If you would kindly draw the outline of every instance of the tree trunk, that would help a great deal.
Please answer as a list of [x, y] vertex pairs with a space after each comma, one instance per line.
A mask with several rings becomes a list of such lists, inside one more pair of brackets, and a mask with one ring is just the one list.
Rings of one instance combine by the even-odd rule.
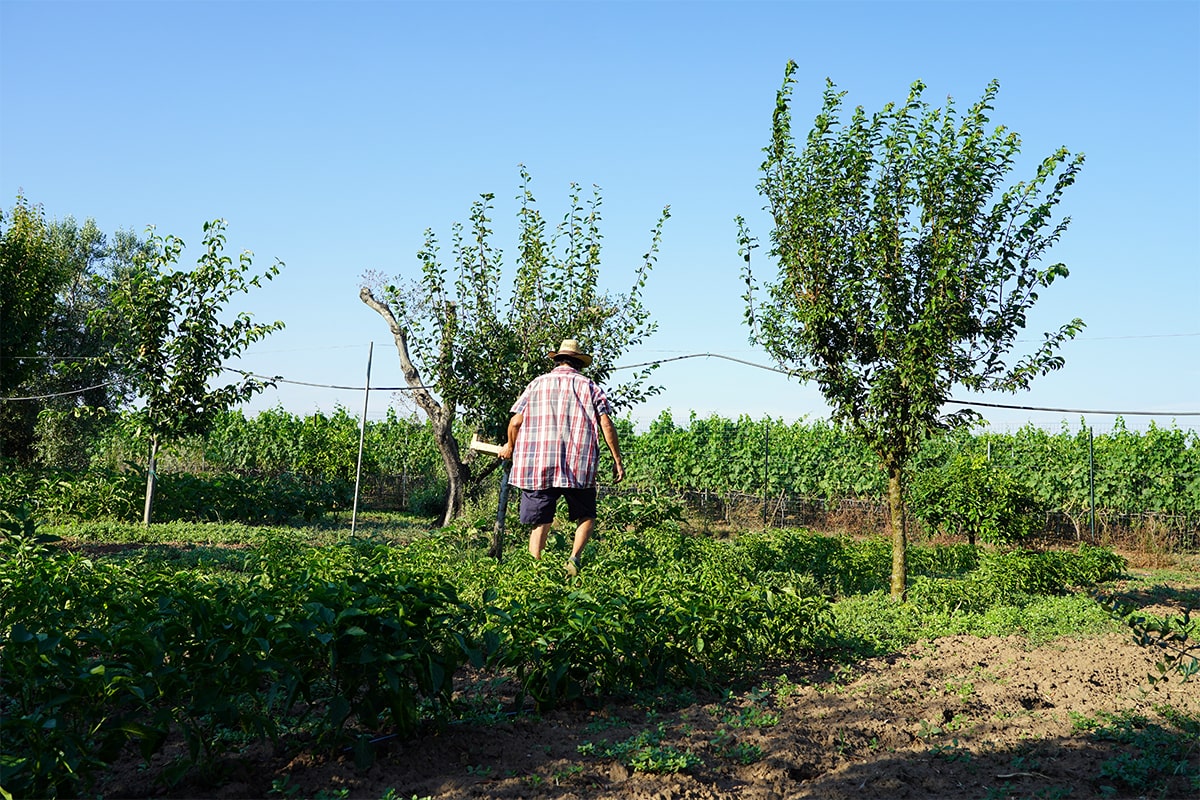
[[452, 419], [444, 421], [436, 420], [434, 424], [435, 439], [439, 452], [442, 456], [448, 479], [448, 488], [446, 508], [442, 523], [443, 526], [448, 526], [459, 516], [463, 509], [466, 483], [469, 476], [469, 468], [462, 463], [461, 456], [457, 441], [454, 437]]
[[904, 602], [907, 597], [907, 564], [906, 559], [907, 537], [907, 526], [903, 500], [902, 468], [897, 464], [889, 463], [887, 467], [888, 475], [888, 503], [892, 530], [893, 552], [890, 591], [893, 600]]
[[157, 480], [156, 468], [158, 445], [158, 440], [156, 436], [151, 436], [148, 453], [148, 465], [146, 489], [143, 518], [143, 525], [148, 527], [151, 522], [153, 503]]
[[418, 370], [411, 360], [408, 348], [407, 332], [396, 318], [390, 306], [374, 297], [369, 288], [363, 286], [360, 290], [360, 300], [385, 320], [392, 335], [406, 383], [411, 387], [410, 396], [427, 415], [433, 426], [436, 444], [445, 466], [449, 485], [446, 509], [443, 519], [443, 526], [448, 525], [460, 514], [463, 508], [466, 484], [470, 473], [469, 468], [462, 462], [460, 450], [453, 434], [453, 422], [457, 413], [452, 403], [441, 404], [427, 389]]

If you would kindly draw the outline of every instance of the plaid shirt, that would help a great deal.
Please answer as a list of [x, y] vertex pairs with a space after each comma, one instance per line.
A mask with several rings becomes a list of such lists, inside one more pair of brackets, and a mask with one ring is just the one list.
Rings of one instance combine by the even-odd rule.
[[539, 490], [555, 487], [587, 488], [595, 485], [597, 469], [601, 414], [612, 414], [611, 404], [602, 389], [594, 382], [569, 366], [559, 365], [550, 372], [534, 379], [512, 407], [511, 412], [524, 415], [513, 450], [510, 483], [522, 489]]

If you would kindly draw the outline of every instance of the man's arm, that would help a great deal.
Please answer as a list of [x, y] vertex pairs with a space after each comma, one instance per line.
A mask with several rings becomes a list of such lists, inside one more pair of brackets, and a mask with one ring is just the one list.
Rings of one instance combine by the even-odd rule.
[[507, 429], [507, 441], [501, 448], [498, 454], [499, 458], [505, 460], [511, 459], [513, 451], [519, 430], [523, 423], [523, 413], [516, 413], [510, 419]]
[[607, 446], [613, 458], [614, 466], [614, 483], [619, 483], [624, 477], [625, 473], [620, 452], [617, 431], [608, 414], [601, 414], [599, 418], [602, 432]]

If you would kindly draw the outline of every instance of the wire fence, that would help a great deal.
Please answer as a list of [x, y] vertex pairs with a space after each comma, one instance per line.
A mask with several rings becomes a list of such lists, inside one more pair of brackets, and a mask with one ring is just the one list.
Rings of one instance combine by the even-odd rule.
[[[886, 527], [885, 482], [876, 457], [828, 422], [695, 418], [682, 427], [666, 416], [653, 420], [644, 432], [622, 431], [628, 480], [623, 488], [673, 493], [700, 517], [716, 521], [805, 526]], [[1098, 542], [1118, 536], [1161, 536], [1194, 549], [1200, 530], [1200, 433], [1151, 425], [1147, 431], [1126, 430], [1119, 417], [1111, 429], [1097, 435], [1091, 427], [1053, 432], [1031, 425], [1009, 432], [960, 433], [928, 444], [914, 459], [913, 471], [935, 468], [967, 454], [985, 459], [990, 468], [1029, 487], [1040, 503], [1044, 535]], [[343, 409], [330, 416], [297, 417], [281, 410], [261, 413], [253, 437], [235, 426], [228, 430], [227, 449], [239, 453], [224, 460], [224, 468], [264, 467], [269, 458], [254, 455], [249, 440], [257, 437], [282, 453], [290, 442], [303, 442], [310, 452], [282, 456], [285, 470], [307, 473], [314, 468], [353, 474], [353, 445], [365, 441], [370, 463], [362, 472], [361, 500], [366, 508], [412, 509], [415, 504], [436, 502], [440, 486], [436, 450], [425, 438], [425, 425], [404, 420], [381, 423], [356, 419]], [[727, 357], [704, 352], [656, 361]], [[370, 387], [390, 391], [413, 387]], [[266, 431], [272, 421], [279, 431]]]
[[[756, 529], [760, 527], [799, 528], [851, 535], [872, 535], [891, 529], [890, 513], [885, 501], [856, 498], [831, 499], [783, 493], [771, 496], [735, 491], [726, 492], [684, 491], [670, 494], [684, 506], [690, 519], [734, 530]], [[1080, 525], [1079, 516], [1056, 510], [1033, 512], [1033, 539], [1049, 543], [1070, 545], [1081, 543], [1165, 552], [1200, 552], [1200, 515], [1145, 512], [1133, 514], [1097, 509], [1096, 526]], [[918, 520], [908, 517], [907, 524], [911, 535], [926, 538], [938, 537], [940, 532], [925, 529]], [[643, 494], [644, 490], [600, 487], [600, 495]]]

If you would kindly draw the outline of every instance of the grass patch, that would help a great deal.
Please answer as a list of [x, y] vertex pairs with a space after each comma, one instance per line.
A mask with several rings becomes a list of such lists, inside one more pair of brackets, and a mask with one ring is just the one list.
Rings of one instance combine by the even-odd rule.
[[895, 603], [886, 592], [878, 591], [873, 593], [848, 597], [834, 603], [834, 613], [841, 652], [849, 659], [869, 658], [896, 651], [919, 641], [955, 635], [972, 635], [982, 637], [1020, 635], [1036, 645], [1062, 637], [1097, 635], [1121, 629], [1121, 625], [1090, 597], [1082, 594], [1059, 596], [1026, 596], [1011, 604], [998, 604], [979, 611], [959, 611], [922, 608], [913, 603]]

